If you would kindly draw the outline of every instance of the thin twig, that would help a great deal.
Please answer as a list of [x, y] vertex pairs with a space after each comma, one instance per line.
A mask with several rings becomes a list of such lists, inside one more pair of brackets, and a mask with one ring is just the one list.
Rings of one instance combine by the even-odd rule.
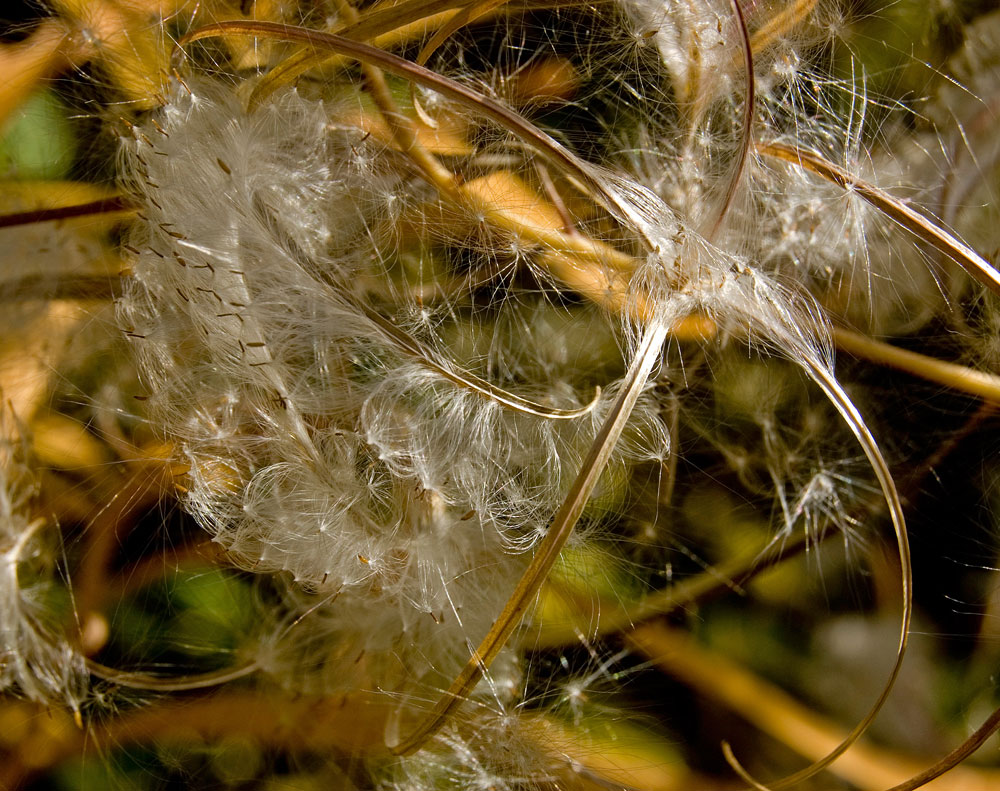
[[99, 214], [132, 214], [138, 209], [123, 196], [118, 195], [107, 198], [69, 206], [50, 208], [45, 208], [6, 214], [0, 214], [0, 228], [4, 228]]

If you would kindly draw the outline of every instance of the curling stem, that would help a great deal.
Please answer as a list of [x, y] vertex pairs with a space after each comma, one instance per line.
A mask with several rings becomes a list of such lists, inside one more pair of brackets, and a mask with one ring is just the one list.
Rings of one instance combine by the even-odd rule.
[[[649, 623], [639, 627], [626, 638], [630, 645], [664, 671], [731, 709], [753, 725], [808, 759], [815, 760], [827, 753], [844, 740], [844, 733], [836, 724], [806, 708], [787, 693], [719, 654], [708, 650], [689, 635], [658, 623]], [[865, 744], [856, 744], [828, 767], [832, 773], [866, 791], [913, 791], [907, 779], [923, 773], [917, 760]], [[934, 781], [933, 791], [990, 791], [1000, 787], [1000, 771], [961, 766]], [[987, 723], [992, 727], [998, 726], [995, 715]]]
[[754, 70], [753, 49], [740, 0], [729, 0], [736, 20], [743, 62], [745, 85], [742, 123], [739, 146], [736, 160], [732, 166], [726, 190], [723, 196], [717, 216], [706, 238], [711, 241], [719, 230], [729, 210], [744, 171], [747, 155], [752, 145], [756, 87]]
[[[982, 746], [995, 733], [1000, 729], [1000, 708], [998, 708], [987, 719], [969, 738], [929, 768], [906, 781], [894, 786], [886, 791], [914, 791], [940, 778], [947, 773], [951, 772]], [[945, 788], [946, 783], [935, 783], [935, 789]], [[972, 788], [971, 784], [962, 784], [961, 789]], [[998, 776], [994, 782], [1000, 782], [1000, 771]], [[966, 766], [963, 771], [969, 771]], [[958, 780], [954, 783], [958, 787]], [[949, 781], [954, 780], [949, 776]]]
[[174, 677], [160, 677], [138, 672], [124, 671], [109, 667], [91, 659], [85, 659], [86, 665], [89, 672], [101, 679], [125, 688], [160, 692], [164, 693], [169, 692], [190, 691], [220, 686], [250, 675], [260, 669], [255, 662], [249, 662], [229, 668], [198, 674]]
[[854, 745], [871, 725], [885, 704], [899, 676], [907, 647], [913, 607], [913, 575], [909, 543], [902, 503], [891, 472], [861, 414], [832, 372], [818, 359], [807, 357], [802, 364], [812, 379], [822, 390], [848, 426], [860, 445], [877, 479], [895, 534], [900, 566], [902, 609], [896, 655], [883, 689], [867, 713], [841, 742], [824, 756], [806, 768], [769, 784], [769, 788], [778, 789], [794, 785], [813, 776], [830, 765]]
[[576, 525], [644, 387], [649, 373], [659, 359], [667, 331], [666, 326], [655, 324], [648, 328], [636, 354], [622, 390], [595, 438], [567, 495], [508, 601], [486, 636], [475, 650], [464, 668], [431, 711], [411, 733], [390, 748], [397, 756], [414, 753], [435, 734], [464, 700], [502, 649], [534, 600]]

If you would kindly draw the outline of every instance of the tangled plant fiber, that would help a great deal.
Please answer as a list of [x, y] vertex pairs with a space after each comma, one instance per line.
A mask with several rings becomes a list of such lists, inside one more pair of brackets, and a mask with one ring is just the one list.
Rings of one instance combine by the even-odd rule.
[[[360, 725], [331, 724], [314, 742], [338, 753], [310, 771], [326, 786], [381, 789], [695, 787], [687, 772], [644, 780], [639, 760], [601, 761], [624, 736], [620, 703], [601, 708], [592, 699], [634, 674], [630, 650], [656, 658], [665, 634], [643, 623], [755, 572], [766, 552], [819, 554], [827, 534], [842, 535], [847, 557], [880, 540], [879, 512], [894, 533], [900, 614], [893, 663], [851, 728], [766, 787], [804, 785], [854, 746], [884, 708], [904, 666], [915, 588], [904, 502], [976, 423], [908, 456], [861, 380], [844, 383], [833, 345], [995, 402], [990, 336], [1000, 273], [977, 250], [998, 246], [980, 217], [996, 152], [981, 138], [995, 85], [977, 63], [999, 18], [985, 13], [955, 57], [959, 74], [982, 98], [976, 110], [945, 86], [923, 118], [868, 98], [864, 82], [838, 83], [823, 62], [835, 45], [834, 4], [618, 0], [592, 4], [406, 1], [358, 7], [337, 3], [177, 4], [139, 25], [127, 3], [56, 5], [63, 38], [47, 68], [94, 59], [125, 102], [117, 108], [116, 191], [65, 207], [14, 207], [0, 222], [10, 237], [79, 215], [115, 221], [114, 236], [78, 237], [120, 256], [122, 271], [31, 262], [12, 267], [1, 291], [28, 327], [52, 326], [62, 304], [88, 307], [44, 356], [39, 385], [13, 391], [4, 425], [0, 501], [2, 688], [34, 702], [66, 707], [100, 739], [101, 716], [120, 742], [157, 731], [159, 696], [231, 685], [217, 705], [239, 711], [241, 691], [327, 724], [329, 706], [353, 712]], [[134, 663], [142, 638], [115, 636], [100, 611], [118, 540], [126, 600], [167, 574], [162, 545], [206, 567], [237, 605], [229, 608], [174, 590], [176, 644], [160, 663]], [[59, 462], [36, 437], [53, 425], [78, 437], [91, 470], [114, 458], [137, 477], [96, 513], [58, 515]], [[729, 491], [743, 503], [753, 557], [700, 560], [712, 509]], [[928, 333], [945, 326], [965, 338], [961, 360], [887, 348], [872, 336]], [[917, 788], [961, 761], [998, 726], [996, 714], [948, 758], [895, 788]], [[763, 768], [724, 746], [730, 770], [752, 786]], [[55, 225], [45, 249], [85, 249], [70, 226]], [[705, 567], [684, 594], [671, 569], [691, 560]], [[128, 34], [124, 43], [106, 23], [112, 6]], [[196, 528], [210, 537], [216, 556], [189, 537]], [[117, 485], [89, 479], [93, 499]], [[82, 522], [84, 539], [61, 525]]]

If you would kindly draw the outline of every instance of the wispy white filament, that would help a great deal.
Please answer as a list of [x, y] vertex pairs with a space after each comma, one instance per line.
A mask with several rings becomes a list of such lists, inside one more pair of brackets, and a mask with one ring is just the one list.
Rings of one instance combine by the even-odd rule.
[[[190, 465], [187, 504], [193, 514], [243, 567], [257, 571], [285, 571], [301, 588], [329, 595], [336, 603], [293, 630], [296, 638], [317, 629], [371, 655], [354, 684], [386, 684], [404, 673], [397, 656], [404, 655], [414, 677], [433, 670], [444, 677], [461, 657], [471, 636], [483, 633], [521, 572], [524, 552], [539, 542], [618, 390], [612, 381], [589, 410], [580, 410], [593, 393], [581, 393], [560, 377], [504, 382], [535, 402], [580, 412], [568, 420], [514, 408], [445, 374], [462, 367], [415, 300], [391, 285], [402, 304], [381, 317], [366, 286], [394, 266], [375, 243], [396, 206], [428, 199], [428, 187], [387, 167], [385, 151], [354, 128], [338, 128], [336, 116], [351, 109], [304, 98], [293, 90], [248, 115], [230, 86], [192, 80], [175, 87], [156, 124], [136, 130], [122, 150], [127, 184], [143, 201], [142, 220], [128, 245], [137, 252], [132, 283], [120, 306], [120, 319], [143, 366], [151, 413]], [[630, 425], [630, 440], [614, 451], [617, 460], [663, 457], [669, 446], [652, 397], [643, 394]], [[338, 685], [351, 683], [342, 664]], [[413, 342], [394, 340], [408, 332]]]
[[27, 511], [32, 485], [15, 439], [4, 408], [0, 421], [0, 514], [0, 691], [10, 691], [40, 703], [60, 702], [78, 712], [87, 695], [87, 675], [82, 654], [66, 639], [63, 624], [54, 621], [52, 613], [52, 560], [44, 545], [45, 530], [48, 525], [44, 519], [31, 519]]

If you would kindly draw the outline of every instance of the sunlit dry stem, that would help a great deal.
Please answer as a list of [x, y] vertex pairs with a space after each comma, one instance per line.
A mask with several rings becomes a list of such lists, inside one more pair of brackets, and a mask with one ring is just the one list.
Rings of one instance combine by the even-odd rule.
[[[15, 759], [0, 763], [0, 788], [24, 788], [36, 774], [86, 753], [105, 756], [112, 751], [133, 746], [148, 746], [177, 740], [186, 741], [193, 735], [212, 742], [227, 738], [245, 738], [267, 749], [340, 755], [385, 756], [380, 735], [389, 711], [385, 700], [371, 693], [354, 692], [332, 697], [262, 695], [258, 690], [228, 690], [209, 695], [189, 697], [182, 701], [167, 699], [124, 712], [95, 729], [83, 730], [71, 727], [60, 710], [44, 712], [19, 702], [5, 704], [16, 709], [0, 710], [0, 716], [16, 713], [34, 722], [46, 722], [46, 749], [33, 754], [25, 766]], [[522, 717], [517, 726], [527, 740], [557, 763], [573, 762], [560, 779], [560, 788], [593, 791], [595, 781], [606, 788], [667, 789], [676, 788], [676, 774], [684, 770], [675, 766], [648, 766], [649, 757], [629, 749], [598, 755], [589, 741], [580, 739], [557, 718], [538, 714]], [[588, 780], [579, 780], [580, 770], [587, 770]]]
[[922, 378], [981, 398], [995, 404], [1000, 404], [1000, 377], [989, 373], [935, 358], [885, 343], [845, 328], [834, 326], [831, 331], [836, 345], [841, 349], [855, 356], [904, 371]]
[[[777, 542], [773, 540], [756, 552], [726, 560], [689, 579], [630, 602], [617, 602], [606, 599], [595, 599], [588, 611], [577, 614], [570, 620], [534, 625], [520, 636], [519, 643], [526, 650], [548, 649], [568, 646], [578, 643], [582, 633], [590, 640], [631, 629], [640, 623], [657, 616], [671, 614], [682, 608], [750, 580], [757, 574], [772, 567], [764, 563], [765, 557]], [[781, 562], [797, 556], [813, 543], [810, 536], [803, 532], [782, 543], [777, 553]], [[819, 538], [820, 542], [835, 533], [830, 532]]]

